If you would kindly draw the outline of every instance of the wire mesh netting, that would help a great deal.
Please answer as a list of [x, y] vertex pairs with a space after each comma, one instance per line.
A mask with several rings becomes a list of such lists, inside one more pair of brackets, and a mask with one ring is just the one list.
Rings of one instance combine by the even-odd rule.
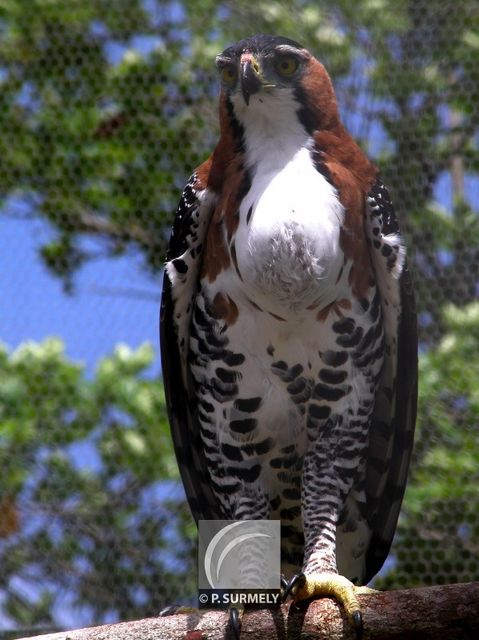
[[413, 466], [393, 549], [375, 584], [388, 588], [469, 581], [479, 576], [479, 304], [477, 298], [479, 275], [479, 7], [476, 0], [365, 0], [254, 2], [203, 0], [12, 0], [0, 3], [0, 195], [1, 262], [0, 363], [0, 629], [68, 627], [155, 615], [166, 604], [192, 601], [196, 589], [195, 532], [178, 477], [165, 412], [156, 345], [157, 310], [165, 248], [179, 195], [190, 171], [208, 156], [217, 138], [215, 55], [231, 43], [255, 32], [282, 34], [301, 42], [323, 61], [333, 78], [344, 123], [378, 165], [389, 188], [405, 235], [416, 289], [420, 329], [420, 404]]

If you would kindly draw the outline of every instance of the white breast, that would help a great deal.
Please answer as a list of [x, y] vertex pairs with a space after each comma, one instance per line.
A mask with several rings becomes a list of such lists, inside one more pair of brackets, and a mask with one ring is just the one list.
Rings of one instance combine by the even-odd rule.
[[334, 187], [315, 169], [307, 146], [303, 146], [288, 158], [274, 153], [266, 153], [256, 166], [251, 187], [240, 208], [240, 224], [236, 236], [235, 246], [238, 264], [247, 293], [258, 305], [265, 304], [272, 312], [271, 303], [275, 308], [284, 307], [297, 311], [316, 303], [327, 304], [336, 297], [333, 288], [343, 263], [343, 257], [339, 245], [339, 233], [344, 211]]

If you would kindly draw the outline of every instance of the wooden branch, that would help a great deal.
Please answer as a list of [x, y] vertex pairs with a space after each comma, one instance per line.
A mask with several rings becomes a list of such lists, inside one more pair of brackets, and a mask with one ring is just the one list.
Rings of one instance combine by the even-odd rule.
[[[479, 582], [385, 592], [372, 592], [359, 596], [364, 618], [364, 640], [472, 640], [479, 637]], [[325, 597], [297, 609], [287, 604], [276, 610], [260, 610], [246, 612], [243, 617], [241, 640], [355, 640], [356, 634], [337, 603]], [[175, 615], [39, 636], [31, 640], [231, 640], [232, 634], [227, 632], [228, 614], [223, 611], [190, 611]]]
[[124, 227], [115, 223], [108, 219], [101, 216], [84, 211], [80, 213], [79, 218], [75, 218], [74, 223], [79, 227], [82, 232], [108, 236], [108, 237], [125, 241], [135, 241], [144, 246], [155, 246], [155, 239], [143, 228], [136, 224], [130, 224]]

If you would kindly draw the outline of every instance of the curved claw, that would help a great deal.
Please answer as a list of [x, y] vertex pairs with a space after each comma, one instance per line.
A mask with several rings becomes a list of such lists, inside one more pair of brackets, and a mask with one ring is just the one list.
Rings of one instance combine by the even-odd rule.
[[229, 625], [234, 635], [236, 640], [240, 640], [241, 628], [241, 621], [238, 610], [235, 608], [230, 608], [229, 611]]
[[294, 603], [311, 600], [311, 598], [326, 597], [330, 597], [335, 598], [342, 607], [354, 626], [356, 634], [356, 640], [361, 640], [363, 636], [363, 624], [360, 606], [357, 596], [357, 589], [350, 580], [342, 575], [324, 572], [325, 573], [314, 573], [306, 575], [300, 574], [293, 578], [288, 586], [287, 593], [292, 595]]
[[294, 575], [288, 583], [283, 592], [283, 603], [290, 595], [294, 596], [295, 592], [302, 586], [303, 586], [306, 580], [304, 573], [299, 573]]
[[356, 639], [358, 640], [362, 640], [363, 634], [363, 623], [361, 611], [357, 610], [352, 613], [352, 617], [356, 632]]

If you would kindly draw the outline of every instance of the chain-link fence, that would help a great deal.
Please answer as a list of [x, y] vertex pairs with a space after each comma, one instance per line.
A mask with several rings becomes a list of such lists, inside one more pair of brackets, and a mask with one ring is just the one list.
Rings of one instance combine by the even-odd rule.
[[[209, 154], [217, 137], [215, 55], [230, 43], [258, 31], [281, 34], [302, 42], [324, 62], [333, 79], [345, 124], [380, 167], [406, 235], [417, 294], [420, 328], [420, 402], [415, 453], [407, 494], [392, 552], [376, 584], [387, 588], [475, 580], [479, 573], [479, 305], [477, 301], [479, 274], [479, 6], [476, 0], [365, 0], [254, 2], [203, 0], [10, 0], [0, 3], [0, 194], [1, 266], [0, 339], [8, 346], [0, 348], [0, 629], [67, 627], [154, 615], [166, 604], [190, 601], [195, 591], [195, 529], [184, 501], [170, 441], [159, 374], [156, 332], [162, 261], [176, 203], [188, 174]], [[154, 345], [139, 347], [143, 339]]]

